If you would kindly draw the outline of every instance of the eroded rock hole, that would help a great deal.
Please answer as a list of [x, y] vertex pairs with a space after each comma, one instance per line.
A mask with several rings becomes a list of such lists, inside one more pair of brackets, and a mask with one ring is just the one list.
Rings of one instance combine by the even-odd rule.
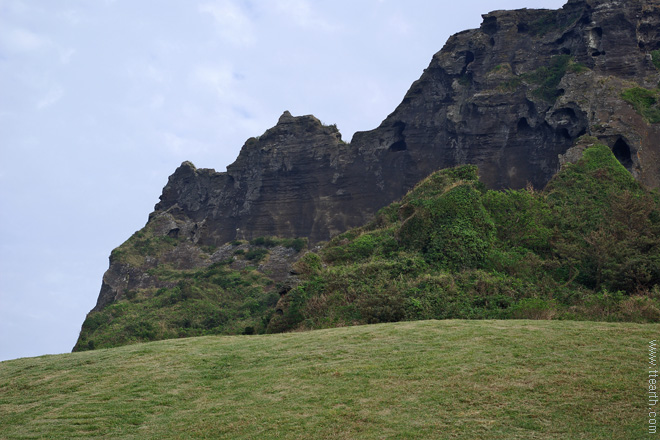
[[525, 23], [519, 23], [517, 26], [518, 33], [525, 33], [529, 32], [529, 26]]
[[389, 147], [390, 151], [396, 152], [399, 151], [403, 151], [407, 150], [407, 145], [405, 141], [401, 140], [394, 143]]
[[632, 154], [629, 145], [620, 137], [616, 142], [612, 148], [613, 153], [617, 159], [626, 169], [631, 170], [633, 165]]
[[517, 131], [520, 132], [530, 130], [531, 128], [526, 118], [522, 118], [518, 121], [517, 126]]
[[402, 135], [402, 134], [406, 127], [406, 124], [402, 121], [397, 121], [391, 126], [396, 129], [397, 135]]
[[474, 61], [475, 57], [474, 53], [470, 51], [467, 51], [465, 56], [466, 58], [465, 63], [466, 61], [466, 65]]
[[395, 137], [400, 139], [390, 145], [389, 150], [394, 152], [407, 150], [407, 145], [405, 141], [405, 137], [403, 133], [407, 125], [402, 121], [398, 121], [393, 124], [393, 127], [396, 131]]
[[576, 119], [577, 116], [575, 112], [572, 108], [567, 107], [556, 111], [554, 115], [560, 118], [569, 119], [571, 120]]

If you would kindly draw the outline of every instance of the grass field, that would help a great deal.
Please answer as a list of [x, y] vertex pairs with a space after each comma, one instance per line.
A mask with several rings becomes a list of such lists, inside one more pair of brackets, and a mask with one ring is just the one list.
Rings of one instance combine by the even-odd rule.
[[171, 340], [77, 353], [0, 362], [0, 439], [32, 438], [69, 439], [73, 438], [146, 439], [183, 438], [270, 439], [648, 439], [648, 342], [660, 337], [660, 325], [557, 321], [472, 321], [450, 320], [394, 323], [262, 336], [219, 336]]

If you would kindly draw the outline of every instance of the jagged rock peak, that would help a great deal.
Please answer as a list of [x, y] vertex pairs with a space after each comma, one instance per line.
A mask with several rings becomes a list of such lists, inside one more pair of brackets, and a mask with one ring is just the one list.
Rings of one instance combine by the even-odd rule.
[[178, 176], [189, 174], [193, 174], [198, 171], [197, 170], [196, 166], [191, 162], [186, 160], [187, 161], [182, 162], [180, 166], [176, 168], [176, 169], [172, 176], [169, 177]]
[[183, 163], [179, 166], [185, 168], [189, 168], [193, 170], [197, 170], [196, 169], [195, 165], [191, 162], [186, 160], [187, 161], [181, 162]]
[[293, 122], [295, 119], [289, 111], [287, 110], [282, 114], [278, 121], [278, 125], [282, 124], [289, 123]]
[[282, 136], [289, 137], [308, 137], [315, 134], [324, 135], [329, 134], [341, 140], [341, 135], [335, 125], [326, 126], [317, 118], [313, 115], [293, 116], [289, 111], [285, 111], [280, 117], [276, 125], [257, 138], [250, 138], [244, 147], [252, 147], [254, 140], [265, 141], [283, 141]]

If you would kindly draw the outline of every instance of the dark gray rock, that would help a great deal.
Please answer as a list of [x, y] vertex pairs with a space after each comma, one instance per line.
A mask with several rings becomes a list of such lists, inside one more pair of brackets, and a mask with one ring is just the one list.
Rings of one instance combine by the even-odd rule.
[[[308, 237], [313, 244], [368, 220], [379, 208], [404, 195], [418, 181], [437, 169], [468, 163], [479, 165], [482, 181], [490, 188], [542, 187], [559, 170], [559, 159], [581, 135], [592, 134], [613, 147], [620, 145], [622, 160], [638, 179], [651, 186], [660, 186], [658, 126], [649, 124], [619, 97], [622, 89], [635, 83], [654, 88], [660, 77], [648, 54], [660, 47], [660, 8], [657, 1], [571, 0], [559, 11], [525, 9], [514, 11], [496, 11], [485, 15], [481, 28], [455, 34], [435, 56], [419, 80], [414, 83], [396, 110], [375, 130], [356, 134], [350, 145], [343, 142], [335, 126], [324, 126], [313, 116], [293, 117], [286, 111], [275, 126], [260, 137], [247, 140], [235, 162], [223, 173], [196, 168], [186, 161], [170, 178], [153, 215], [166, 212], [190, 224], [185, 231], [194, 242], [220, 244], [236, 238], [248, 239], [260, 236]], [[543, 85], [543, 73], [563, 55], [571, 62], [555, 84]]]

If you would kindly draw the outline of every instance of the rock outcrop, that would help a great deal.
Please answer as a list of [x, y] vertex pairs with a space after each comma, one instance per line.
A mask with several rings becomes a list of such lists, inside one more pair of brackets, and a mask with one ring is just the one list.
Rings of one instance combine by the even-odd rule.
[[[364, 224], [380, 208], [406, 194], [416, 183], [437, 169], [463, 164], [477, 164], [481, 179], [489, 188], [543, 187], [566, 160], [573, 160], [577, 150], [569, 150], [581, 136], [590, 135], [610, 146], [620, 161], [638, 180], [652, 187], [660, 187], [660, 124], [653, 123], [621, 95], [630, 88], [657, 89], [660, 79], [660, 0], [571, 0], [560, 10], [535, 10], [497, 11], [484, 15], [481, 27], [453, 35], [408, 92], [399, 106], [374, 130], [356, 133], [350, 144], [343, 142], [335, 126], [326, 126], [313, 116], [294, 117], [285, 111], [275, 127], [245, 143], [236, 161], [223, 172], [197, 168], [186, 161], [170, 177], [150, 219], [155, 235], [183, 240], [195, 246], [220, 246], [232, 240], [249, 240], [259, 236], [306, 237], [312, 245], [347, 229]], [[105, 278], [98, 309], [120, 297], [129, 266], [121, 268], [111, 266]], [[138, 272], [128, 278], [148, 283]]]
[[177, 221], [167, 233], [173, 236], [184, 236], [197, 243], [219, 245], [235, 239], [250, 239], [261, 236], [308, 237], [313, 243], [323, 240], [352, 226], [363, 224], [376, 208], [368, 198], [372, 192], [364, 190], [373, 178], [364, 172], [365, 163], [352, 146], [342, 141], [340, 133], [335, 126], [325, 126], [314, 116], [293, 117], [286, 111], [274, 127], [257, 138], [251, 138], [245, 143], [237, 160], [221, 173], [208, 169], [196, 169], [190, 162], [184, 162], [170, 178], [151, 218], [167, 214]]

